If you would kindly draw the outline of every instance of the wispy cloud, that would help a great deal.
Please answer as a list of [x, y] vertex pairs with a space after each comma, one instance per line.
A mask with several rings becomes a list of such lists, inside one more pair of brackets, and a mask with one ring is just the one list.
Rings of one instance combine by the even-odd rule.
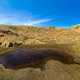
[[52, 21], [52, 19], [42, 19], [33, 21], [27, 23], [27, 25], [36, 25], [47, 22]]
[[38, 18], [38, 16], [36, 19], [35, 15], [30, 12], [26, 11], [25, 13], [25, 11], [21, 11], [17, 10], [17, 11], [11, 9], [9, 12], [10, 7], [10, 3], [9, 0], [0, 0], [0, 24], [13, 24], [17, 25], [15, 24], [28, 25], [36, 25], [40, 24], [51, 21], [53, 19], [43, 19], [45, 18], [41, 19], [40, 18], [42, 17]]
[[8, 24], [21, 25], [36, 25], [47, 22], [51, 21], [53, 19], [39, 19], [32, 16], [34, 15], [24, 14], [20, 13], [22, 14], [19, 13], [5, 13], [7, 14], [3, 13], [0, 13], [0, 24]]
[[9, 12], [9, 9], [10, 5], [9, 0], [0, 0], [0, 24], [13, 24], [17, 25], [15, 24], [29, 25], [36, 25], [37, 23], [37, 25], [41, 23], [45, 23], [46, 22], [51, 21], [51, 19], [39, 19], [35, 17], [34, 16], [34, 15], [29, 12], [25, 11], [27, 12], [23, 11], [18, 11], [10, 10]]

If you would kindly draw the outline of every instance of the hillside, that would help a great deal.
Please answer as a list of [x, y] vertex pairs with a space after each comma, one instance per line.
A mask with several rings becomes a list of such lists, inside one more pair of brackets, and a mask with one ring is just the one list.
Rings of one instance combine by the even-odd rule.
[[66, 48], [70, 48], [70, 51], [72, 51], [76, 53], [80, 52], [79, 45], [80, 47], [79, 42], [80, 44], [80, 26], [78, 25], [76, 25], [70, 28], [64, 29], [66, 28], [52, 27], [35, 27], [31, 26], [17, 25], [16, 26], [10, 25], [0, 25], [0, 47], [3, 48], [9, 48], [24, 47], [51, 47], [51, 48], [55, 47], [64, 48], [64, 49]]
[[[19, 47], [32, 48], [38, 48], [42, 47], [49, 48], [57, 48], [57, 50], [59, 49], [63, 49], [63, 51], [67, 51], [70, 54], [77, 57], [80, 57], [80, 25], [77, 25], [73, 26], [70, 28], [64, 29], [66, 28], [52, 27], [39, 27], [27, 26], [21, 25], [17, 26], [9, 25], [0, 25], [0, 54], [2, 54], [9, 51], [10, 50], [12, 50]], [[80, 80], [80, 65], [78, 64], [65, 64], [59, 61], [55, 60], [49, 60], [49, 62], [48, 60], [44, 66], [46, 68], [43, 70], [39, 69], [41, 68], [36, 68], [30, 67], [18, 70], [15, 70], [5, 69], [2, 64], [0, 67], [0, 80], [54, 80], [52, 79], [57, 80]]]

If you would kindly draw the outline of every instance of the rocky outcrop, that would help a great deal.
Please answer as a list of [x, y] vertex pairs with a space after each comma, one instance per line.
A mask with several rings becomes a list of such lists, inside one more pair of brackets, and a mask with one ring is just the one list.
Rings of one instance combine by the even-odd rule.
[[[65, 29], [61, 28], [63, 29], [58, 28], [58, 30], [55, 26], [55, 28], [52, 27], [46, 28], [23, 26], [17, 26], [19, 27], [15, 26], [16, 27], [9, 25], [0, 25], [0, 54], [2, 54], [7, 50], [3, 49], [6, 48], [6, 49], [11, 47], [15, 48], [23, 45], [28, 45], [26, 46], [31, 45], [29, 46], [36, 45], [44, 45], [48, 47], [51, 47], [49, 46], [50, 44], [52, 48], [54, 47], [61, 48], [66, 50], [70, 50], [68, 52], [73, 55], [76, 55], [75, 61], [78, 63], [80, 62], [80, 25], [76, 25], [69, 29]], [[27, 67], [23, 69], [15, 70], [9, 69], [5, 69], [3, 65], [0, 65], [0, 80], [80, 80], [80, 65], [78, 64], [66, 64], [61, 62], [61, 61], [52, 59], [50, 60], [48, 60], [45, 64], [43, 68], [44, 69], [42, 69], [38, 67]], [[61, 45], [56, 45], [56, 44], [60, 44]], [[43, 64], [39, 65], [42, 66], [42, 65]], [[66, 47], [68, 46], [69, 48]], [[69, 45], [70, 44], [72, 45]]]
[[6, 42], [0, 43], [0, 48], [13, 48], [21, 46], [23, 43], [21, 42], [8, 42], [4, 41]]
[[38, 45], [42, 44], [43, 45], [44, 44], [45, 46], [46, 43], [36, 39], [28, 39], [23, 43], [26, 45], [31, 45], [32, 44], [37, 45], [38, 43]]

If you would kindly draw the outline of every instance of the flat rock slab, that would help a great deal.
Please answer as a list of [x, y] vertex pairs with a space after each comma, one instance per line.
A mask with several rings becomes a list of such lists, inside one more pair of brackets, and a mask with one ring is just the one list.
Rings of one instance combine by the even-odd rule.
[[53, 60], [49, 60], [45, 65], [45, 70], [41, 70], [40, 68], [31, 68], [29, 67], [24, 69], [16, 70], [2, 69], [0, 69], [0, 80], [80, 80], [80, 65], [76, 64], [72, 64], [68, 65], [70, 64], [65, 64], [61, 62]]

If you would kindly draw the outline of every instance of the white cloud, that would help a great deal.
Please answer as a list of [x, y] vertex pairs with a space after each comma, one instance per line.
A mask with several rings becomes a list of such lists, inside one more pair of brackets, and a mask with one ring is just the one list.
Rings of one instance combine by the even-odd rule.
[[18, 13], [5, 13], [7, 14], [3, 13], [0, 13], [0, 24], [13, 24], [17, 25], [15, 24], [19, 25], [17, 24], [21, 25], [19, 24], [24, 25], [36, 25], [47, 22], [51, 21], [53, 19], [43, 19], [33, 18], [32, 15], [27, 15], [26, 13], [26, 15]]
[[47, 22], [52, 21], [52, 19], [39, 19], [41, 20], [32, 21], [24, 24], [27, 25], [36, 25]]
[[[53, 19], [37, 19], [33, 16], [36, 16], [32, 14], [33, 13], [22, 11], [17, 11], [13, 10], [9, 11], [10, 5], [9, 0], [0, 0], [0, 24], [16, 24], [29, 25], [36, 25], [47, 22], [51, 21]], [[40, 16], [39, 15], [39, 17], [40, 17]]]
[[29, 21], [31, 18], [31, 16], [18, 13], [9, 13], [5, 12], [7, 13], [2, 12], [1, 14], [0, 12], [0, 24], [17, 24]]

